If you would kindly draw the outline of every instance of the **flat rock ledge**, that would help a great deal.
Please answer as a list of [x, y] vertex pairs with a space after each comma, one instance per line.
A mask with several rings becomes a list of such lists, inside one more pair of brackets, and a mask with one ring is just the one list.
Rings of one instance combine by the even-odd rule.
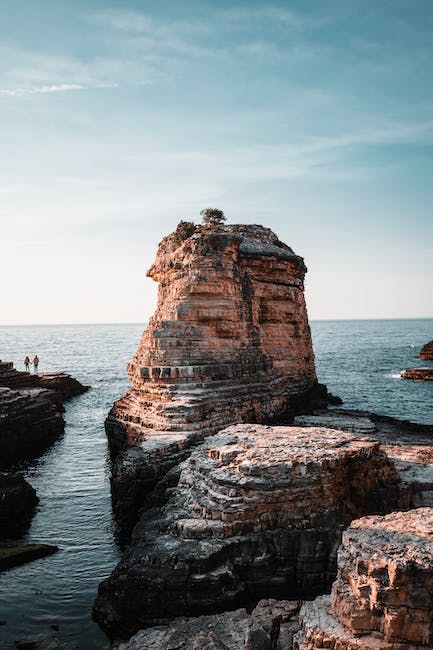
[[288, 650], [292, 648], [293, 637], [298, 628], [298, 611], [301, 603], [295, 601], [278, 601], [270, 599], [260, 601], [251, 614], [242, 609], [217, 615], [192, 618], [177, 618], [167, 626], [160, 626], [141, 631], [125, 643], [114, 644], [114, 650], [256, 650]]
[[399, 478], [394, 466], [381, 449], [378, 442], [340, 431], [317, 427], [287, 427], [256, 425], [239, 425], [228, 428], [203, 442], [182, 465], [178, 484], [168, 490], [170, 495], [165, 506], [144, 512], [134, 531], [132, 545], [108, 580], [101, 584], [94, 610], [95, 619], [113, 636], [129, 635], [144, 627], [166, 622], [174, 617], [216, 613], [255, 603], [262, 598], [310, 598], [329, 589], [336, 573], [336, 552], [341, 539], [341, 531], [355, 518], [373, 512], [388, 512], [396, 508]]
[[57, 546], [44, 544], [32, 544], [28, 545], [18, 546], [12, 547], [8, 546], [6, 547], [0, 546], [0, 572], [4, 571], [29, 562], [46, 557], [55, 553], [60, 549]]
[[433, 340], [425, 344], [421, 349], [418, 355], [420, 359], [426, 359], [433, 360]]
[[433, 368], [415, 368], [411, 369], [407, 369], [400, 374], [403, 379], [407, 379], [415, 381], [433, 381]]
[[368, 516], [353, 522], [343, 535], [342, 544], [338, 553], [338, 574], [333, 586], [331, 597], [324, 596], [304, 605], [300, 614], [302, 630], [296, 638], [295, 648], [302, 650], [329, 648], [341, 650], [413, 650], [433, 647], [433, 508], [420, 508], [406, 512], [394, 512], [385, 516]]

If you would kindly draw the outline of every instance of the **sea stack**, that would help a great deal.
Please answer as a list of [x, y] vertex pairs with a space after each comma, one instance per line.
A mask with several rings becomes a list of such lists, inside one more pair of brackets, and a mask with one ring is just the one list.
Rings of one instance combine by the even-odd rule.
[[325, 389], [317, 383], [311, 337], [304, 296], [304, 277], [306, 270], [303, 259], [298, 256], [269, 229], [258, 225], [194, 225], [181, 222], [177, 230], [161, 241], [156, 258], [147, 275], [159, 283], [158, 306], [143, 335], [136, 353], [127, 368], [132, 388], [114, 404], [106, 425], [112, 452], [153, 438], [153, 444], [179, 443], [200, 439], [234, 423], [249, 422], [261, 423], [274, 421], [282, 416], [323, 404]]

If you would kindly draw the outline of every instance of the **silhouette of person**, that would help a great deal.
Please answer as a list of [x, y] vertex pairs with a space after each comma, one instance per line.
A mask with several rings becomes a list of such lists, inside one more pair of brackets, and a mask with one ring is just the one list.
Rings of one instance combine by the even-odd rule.
[[29, 372], [30, 368], [30, 359], [27, 355], [24, 360], [25, 371], [28, 372]]
[[34, 373], [37, 373], [38, 371], [39, 359], [37, 355], [36, 354], [33, 360], [34, 369]]

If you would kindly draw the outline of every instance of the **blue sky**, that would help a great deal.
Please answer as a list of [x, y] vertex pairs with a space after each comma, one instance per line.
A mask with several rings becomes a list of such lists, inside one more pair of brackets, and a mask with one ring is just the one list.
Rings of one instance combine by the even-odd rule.
[[430, 0], [212, 1], [96, 1], [0, 0], [0, 276], [2, 280], [0, 323], [95, 322], [145, 321], [155, 308], [155, 284], [144, 276], [160, 239], [182, 219], [199, 220], [200, 209], [209, 206], [222, 208], [231, 222], [261, 223], [272, 228], [307, 261], [307, 301], [310, 318], [364, 318], [433, 317], [433, 82], [433, 4]]

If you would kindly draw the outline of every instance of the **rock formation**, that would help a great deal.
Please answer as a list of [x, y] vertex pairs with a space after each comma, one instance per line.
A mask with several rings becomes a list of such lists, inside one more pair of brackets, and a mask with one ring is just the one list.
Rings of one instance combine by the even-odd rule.
[[[113, 501], [118, 520], [126, 527], [130, 527], [149, 490], [188, 453], [191, 445], [233, 423], [246, 422], [270, 422], [292, 413], [323, 405], [326, 400], [326, 388], [317, 384], [311, 338], [304, 298], [305, 263], [270, 230], [260, 226], [221, 225], [217, 227], [193, 226], [185, 233], [177, 231], [162, 240], [154, 263], [147, 274], [159, 283], [158, 307], [143, 335], [137, 351], [127, 368], [132, 387], [114, 406], [106, 422], [106, 428], [113, 456], [120, 452], [113, 470]], [[153, 461], [158, 449], [158, 463]]]
[[407, 369], [400, 374], [403, 379], [408, 379], [416, 381], [433, 381], [433, 368], [414, 368], [412, 369]]
[[299, 629], [298, 619], [299, 601], [278, 601], [270, 599], [260, 601], [250, 615], [243, 609], [211, 616], [202, 616], [194, 618], [177, 618], [167, 626], [160, 626], [141, 631], [128, 642], [115, 645], [115, 650], [168, 650], [172, 649], [193, 650], [291, 650], [295, 632]]
[[329, 587], [335, 575], [336, 552], [342, 530], [352, 519], [368, 512], [389, 511], [396, 507], [398, 474], [375, 441], [357, 438], [350, 434], [324, 428], [274, 427], [259, 425], [237, 425], [209, 438], [183, 463], [178, 484], [165, 506], [142, 517], [135, 529], [131, 547], [109, 579], [101, 585], [94, 611], [98, 621], [110, 632], [132, 633], [139, 628], [178, 616], [211, 613], [246, 605], [261, 598], [284, 598], [311, 597]]
[[[160, 283], [157, 309], [142, 337], [138, 350], [128, 366], [128, 375], [133, 387], [115, 404], [111, 416], [122, 423], [128, 444], [140, 442], [160, 433], [198, 437], [215, 432], [232, 423], [268, 421], [298, 407], [300, 402], [320, 401], [310, 333], [304, 299], [304, 276], [306, 269], [302, 259], [296, 255], [269, 230], [260, 226], [222, 226], [218, 228], [197, 227], [193, 235], [180, 242], [175, 232], [162, 240], [148, 276]], [[109, 418], [107, 429], [113, 444], [112, 424]]]
[[332, 596], [323, 596], [303, 606], [300, 614], [303, 630], [298, 636], [295, 647], [304, 650], [328, 648], [342, 650], [409, 650], [433, 647], [433, 508], [421, 508], [404, 513], [395, 512], [384, 517], [373, 516], [354, 521], [344, 534], [338, 556], [338, 575], [332, 589]]
[[418, 355], [420, 359], [424, 359], [433, 360], [433, 340], [424, 345], [421, 349]]
[[26, 531], [33, 517], [38, 502], [38, 498], [34, 489], [25, 479], [18, 475], [0, 472], [0, 539], [19, 537]]
[[0, 467], [5, 468], [16, 462], [42, 453], [64, 431], [63, 401], [86, 391], [88, 387], [82, 385], [68, 374], [59, 372], [34, 374], [15, 370], [12, 362], [0, 362]]

